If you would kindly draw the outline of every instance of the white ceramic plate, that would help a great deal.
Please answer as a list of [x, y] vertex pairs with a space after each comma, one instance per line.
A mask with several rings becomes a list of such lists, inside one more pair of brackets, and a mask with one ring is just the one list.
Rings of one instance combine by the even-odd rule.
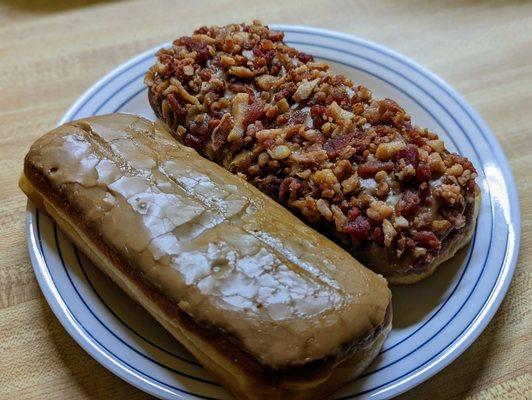
[[[413, 387], [435, 374], [459, 356], [478, 336], [493, 316], [507, 291], [517, 259], [520, 234], [519, 204], [514, 182], [506, 159], [499, 145], [487, 126], [461, 96], [438, 77], [405, 57], [380, 46], [352, 36], [317, 29], [292, 26], [275, 26], [285, 32], [288, 43], [331, 64], [334, 70], [372, 89], [376, 97], [391, 97], [408, 110], [417, 124], [427, 127], [441, 135], [451, 149], [469, 157], [479, 171], [478, 183], [482, 191], [482, 203], [477, 229], [470, 246], [459, 253], [455, 259], [441, 266], [434, 276], [414, 286], [393, 289], [394, 327], [378, 358], [362, 376], [351, 382], [334, 395], [334, 399], [366, 398], [381, 399], [392, 397]], [[48, 218], [29, 203], [27, 213], [27, 234], [30, 254], [40, 286], [56, 316], [78, 343], [104, 366], [128, 382], [155, 396], [176, 399], [226, 399], [231, 398], [209, 374], [140, 307], [130, 300], [89, 262]], [[83, 117], [114, 112], [129, 112], [153, 119], [142, 77], [154, 61], [155, 48], [139, 55], [111, 72], [87, 91], [62, 118], [61, 123]]]

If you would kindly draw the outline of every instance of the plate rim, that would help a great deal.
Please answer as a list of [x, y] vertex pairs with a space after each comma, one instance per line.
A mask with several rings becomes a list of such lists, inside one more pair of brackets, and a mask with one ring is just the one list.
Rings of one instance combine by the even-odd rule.
[[[498, 310], [509, 288], [519, 257], [521, 228], [520, 207], [516, 183], [512, 173], [511, 167], [499, 141], [477, 111], [452, 87], [440, 77], [415, 61], [378, 43], [361, 38], [357, 36], [326, 29], [297, 25], [284, 25], [270, 24], [274, 29], [323, 34], [374, 49], [407, 65], [416, 72], [426, 76], [445, 91], [471, 118], [483, 135], [498, 163], [498, 169], [502, 174], [508, 195], [507, 206], [509, 225], [509, 244], [514, 247], [506, 252], [501, 262], [499, 275], [485, 303], [474, 320], [466, 326], [456, 343], [451, 343], [441, 352], [447, 353], [441, 358], [439, 354], [408, 379], [413, 382], [407, 383], [400, 377], [390, 388], [397, 395], [413, 388], [442, 370], [450, 364], [468, 348], [484, 330]], [[73, 319], [50, 276], [44, 257], [38, 246], [33, 230], [33, 221], [31, 211], [32, 204], [29, 200], [26, 212], [26, 235], [30, 256], [41, 290], [57, 318], [77, 343], [103, 366], [124, 380], [143, 391], [148, 389], [140, 383], [148, 384], [152, 388], [151, 393], [160, 396], [166, 393], [178, 398], [187, 399], [189, 395], [167, 391], [121, 365], [112, 357], [102, 352], [95, 343], [82, 332]], [[142, 52], [114, 68], [93, 84], [73, 103], [59, 121], [58, 125], [68, 122], [84, 102], [104, 87], [109, 80], [142, 60], [147, 56], [168, 43], [167, 42]], [[154, 393], [153, 388], [163, 392]]]

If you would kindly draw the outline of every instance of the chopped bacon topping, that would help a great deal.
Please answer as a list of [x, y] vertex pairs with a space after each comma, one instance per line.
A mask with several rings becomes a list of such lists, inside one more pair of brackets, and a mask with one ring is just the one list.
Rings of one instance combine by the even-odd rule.
[[449, 152], [436, 134], [412, 124], [410, 116], [392, 99], [374, 99], [368, 89], [330, 71], [328, 65], [284, 44], [284, 33], [272, 31], [256, 21], [251, 24], [236, 24], [223, 27], [201, 27], [190, 37], [181, 37], [169, 48], [158, 51], [157, 62], [146, 75], [151, 104], [159, 117], [165, 120], [185, 143], [243, 177], [276, 200], [288, 206], [308, 222], [335, 234], [343, 243], [350, 242], [350, 249], [364, 261], [364, 245], [385, 246], [396, 258], [411, 257], [426, 260], [436, 256], [445, 237], [454, 229], [461, 229], [467, 222], [464, 210], [467, 204], [472, 204], [476, 188], [476, 170], [467, 158]]
[[355, 239], [360, 241], [365, 239], [371, 227], [368, 221], [365, 217], [359, 216], [354, 219], [348, 221], [344, 229], [345, 232], [349, 234]]
[[363, 178], [371, 178], [375, 176], [379, 171], [391, 172], [393, 170], [394, 166], [393, 162], [389, 161], [385, 162], [375, 160], [371, 160], [367, 162], [360, 165], [358, 169], [358, 174]]
[[419, 155], [418, 146], [412, 144], [408, 144], [407, 146], [397, 152], [396, 157], [398, 159], [404, 159], [406, 164], [409, 164], [415, 166], [413, 167], [417, 167]]
[[408, 217], [413, 215], [419, 210], [420, 206], [420, 199], [418, 195], [407, 189], [405, 190], [401, 199], [396, 205], [396, 211], [402, 216]]
[[260, 99], [253, 102], [248, 108], [246, 114], [244, 118], [243, 123], [245, 129], [249, 124], [253, 123], [258, 120], [260, 120], [266, 115], [264, 110], [266, 103], [261, 99]]
[[412, 238], [419, 246], [430, 249], [439, 249], [441, 246], [441, 244], [437, 237], [432, 232], [428, 231], [412, 231]]

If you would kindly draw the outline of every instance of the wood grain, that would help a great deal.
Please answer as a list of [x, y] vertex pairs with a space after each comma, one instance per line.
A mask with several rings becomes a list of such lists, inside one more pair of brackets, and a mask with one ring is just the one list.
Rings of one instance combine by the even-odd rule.
[[403, 395], [402, 399], [449, 399], [469, 397], [479, 399], [532, 398], [531, 335], [530, 301], [532, 297], [530, 277], [532, 237], [532, 181], [530, 174], [532, 155], [530, 114], [532, 110], [532, 3], [523, 1], [342, 1], [312, 0], [305, 3], [273, 0], [201, 1], [165, 2], [151, 1], [92, 2], [79, 0], [31, 1], [2, 0], [0, 9], [0, 185], [0, 399], [82, 398], [123, 399], [148, 398], [144, 394], [108, 372], [82, 350], [59, 324], [40, 293], [29, 261], [24, 233], [24, 214], [26, 199], [16, 185], [23, 157], [32, 142], [52, 127], [73, 101], [98, 78], [115, 66], [147, 48], [189, 32], [197, 26], [260, 19], [264, 22], [310, 25], [343, 31], [381, 43], [409, 56], [437, 73], [459, 90], [486, 120], [500, 141], [510, 161], [520, 193], [523, 229], [520, 260], [508, 294], [496, 316], [478, 340], [450, 366], [425, 383]]

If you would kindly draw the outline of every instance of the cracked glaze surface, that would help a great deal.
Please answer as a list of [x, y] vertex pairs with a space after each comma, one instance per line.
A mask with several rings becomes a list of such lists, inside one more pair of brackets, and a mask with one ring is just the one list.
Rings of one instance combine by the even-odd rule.
[[390, 299], [390, 294], [384, 279], [368, 270], [337, 246], [306, 226], [290, 213], [244, 181], [201, 157], [194, 151], [176, 143], [162, 126], [132, 115], [116, 114], [82, 120], [58, 128], [39, 139], [32, 147], [27, 159], [80, 214], [88, 226], [100, 234], [101, 238], [149, 282], [157, 287], [197, 322], [231, 333], [259, 361], [274, 368], [305, 363], [338, 352], [341, 345], [357, 340], [382, 322]]

